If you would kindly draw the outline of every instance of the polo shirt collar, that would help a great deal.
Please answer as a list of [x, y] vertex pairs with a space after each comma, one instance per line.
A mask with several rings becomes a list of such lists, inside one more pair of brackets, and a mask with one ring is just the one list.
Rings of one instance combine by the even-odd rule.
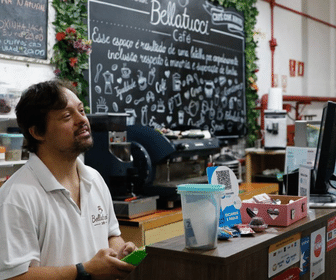
[[[35, 175], [41, 185], [45, 190], [47, 192], [58, 190], [66, 190], [56, 179], [47, 167], [40, 159], [36, 154], [30, 153], [29, 159], [27, 163], [28, 166]], [[93, 178], [87, 170], [83, 162], [78, 158], [76, 162], [80, 178], [80, 179], [84, 184], [86, 186], [91, 186], [91, 182]]]

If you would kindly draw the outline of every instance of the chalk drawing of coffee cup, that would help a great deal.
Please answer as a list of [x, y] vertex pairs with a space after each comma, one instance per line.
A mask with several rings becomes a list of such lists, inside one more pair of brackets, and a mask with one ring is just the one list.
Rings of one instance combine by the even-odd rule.
[[183, 125], [184, 121], [184, 116], [185, 112], [183, 110], [179, 110], [178, 113], [178, 123], [179, 125]]
[[140, 70], [137, 71], [139, 72], [138, 79], [139, 89], [143, 91], [144, 90], [147, 88], [147, 78], [143, 76], [143, 72]]
[[205, 81], [204, 91], [207, 98], [212, 98], [213, 93], [215, 86], [213, 81]]
[[126, 78], [130, 78], [131, 71], [127, 66], [126, 68], [126, 64], [123, 65], [125, 66], [121, 68], [121, 73], [123, 78], [128, 79]]

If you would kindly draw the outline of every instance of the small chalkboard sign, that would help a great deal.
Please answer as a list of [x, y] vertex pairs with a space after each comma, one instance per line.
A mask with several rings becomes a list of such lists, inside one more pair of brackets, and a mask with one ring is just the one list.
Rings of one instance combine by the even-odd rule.
[[210, 131], [212, 135], [238, 138], [246, 133], [245, 71], [244, 52], [245, 48], [244, 21], [243, 14], [231, 8], [227, 9], [205, 0], [88, 0], [89, 20], [89, 36], [92, 41], [93, 52], [90, 57], [89, 81], [90, 85], [90, 104], [92, 113], [121, 112], [129, 113], [128, 124], [140, 124], [160, 129], [164, 127], [173, 129], [181, 127], [198, 128]]
[[12, 56], [15, 56], [46, 60], [47, 58], [47, 36], [48, 14], [48, 0], [0, 0], [0, 54]]

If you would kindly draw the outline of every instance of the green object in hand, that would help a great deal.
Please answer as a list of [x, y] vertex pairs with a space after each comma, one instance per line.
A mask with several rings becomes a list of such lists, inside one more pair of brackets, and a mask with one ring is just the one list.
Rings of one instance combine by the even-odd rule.
[[139, 265], [140, 263], [147, 255], [146, 250], [145, 252], [145, 247], [143, 247], [139, 249], [134, 251], [122, 259], [122, 261], [126, 262], [135, 266]]

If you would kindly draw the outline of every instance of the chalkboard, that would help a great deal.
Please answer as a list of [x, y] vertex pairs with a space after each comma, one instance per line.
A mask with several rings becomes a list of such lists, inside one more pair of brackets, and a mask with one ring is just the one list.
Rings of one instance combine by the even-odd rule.
[[47, 59], [47, 41], [48, 7], [48, 0], [0, 0], [0, 54], [40, 59]]
[[238, 137], [245, 134], [246, 125], [245, 75], [244, 50], [245, 46], [244, 31], [244, 19], [242, 14], [233, 9], [225, 9], [205, 0], [107, 0], [101, 1], [89, 0], [88, 5], [89, 23], [89, 37], [92, 41], [92, 52], [89, 63], [90, 103], [92, 113], [113, 112], [129, 112], [128, 124], [140, 124], [160, 129], [164, 128], [195, 127], [210, 131], [212, 135], [227, 137]]

